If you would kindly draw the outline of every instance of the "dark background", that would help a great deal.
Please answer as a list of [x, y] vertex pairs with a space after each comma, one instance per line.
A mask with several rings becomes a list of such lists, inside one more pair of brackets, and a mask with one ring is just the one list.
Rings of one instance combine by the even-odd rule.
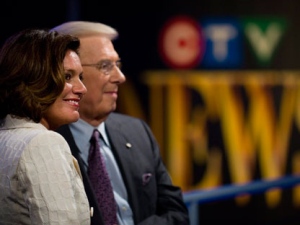
[[[116, 0], [118, 1], [82, 0], [58, 0], [46, 1], [30, 0], [26, 1], [18, 0], [3, 0], [1, 6], [0, 22], [2, 32], [0, 38], [1, 44], [7, 36], [23, 28], [32, 27], [50, 28], [66, 21], [73, 20], [86, 20], [103, 22], [115, 27], [120, 33], [119, 39], [115, 43], [117, 49], [121, 57], [124, 64], [124, 71], [126, 75], [133, 78], [139, 76], [140, 71], [151, 69], [165, 69], [166, 67], [159, 56], [157, 49], [158, 35], [165, 21], [169, 18], [176, 15], [188, 15], [199, 21], [204, 16], [230, 16], [239, 18], [245, 16], [278, 16], [286, 18], [288, 22], [288, 27], [282, 42], [282, 45], [268, 69], [272, 68], [277, 69], [295, 69], [299, 68], [300, 48], [300, 34], [299, 30], [300, 24], [300, 1], [294, 0], [220, 0], [154, 0], [131, 2]], [[253, 57], [246, 57], [243, 68], [248, 69], [256, 68], [257, 64], [254, 61]]]
[[[300, 25], [300, 1], [294, 0], [206, 0], [171, 0], [123, 1], [119, 0], [113, 1], [89, 0], [55, 0], [47, 1], [29, 0], [25, 1], [21, 0], [4, 0], [1, 5], [0, 22], [1, 31], [0, 40], [0, 45], [10, 35], [19, 30], [27, 27], [50, 28], [64, 22], [72, 20], [84, 20], [97, 21], [109, 24], [119, 31], [119, 38], [115, 42], [115, 46], [123, 62], [123, 70], [129, 80], [132, 80], [136, 85], [136, 90], [141, 94], [146, 96], [145, 88], [139, 81], [139, 76], [143, 71], [151, 69], [168, 69], [161, 59], [158, 52], [158, 35], [165, 21], [172, 16], [181, 15], [188, 15], [199, 21], [202, 17], [209, 16], [217, 17], [222, 16], [240, 17], [247, 16], [279, 16], [287, 19], [288, 26], [278, 51], [268, 68], [262, 69], [298, 69], [300, 65], [299, 61], [300, 57], [300, 33], [299, 29]], [[245, 48], [246, 54], [242, 69], [259, 69], [253, 57], [250, 57], [249, 48]]]

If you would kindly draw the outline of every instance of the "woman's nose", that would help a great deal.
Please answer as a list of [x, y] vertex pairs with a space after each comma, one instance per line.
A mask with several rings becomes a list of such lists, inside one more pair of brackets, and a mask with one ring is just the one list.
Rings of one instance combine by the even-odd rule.
[[79, 78], [77, 83], [76, 81], [76, 83], [73, 87], [73, 92], [75, 93], [82, 94], [82, 95], [86, 94], [87, 90], [85, 86], [81, 80]]

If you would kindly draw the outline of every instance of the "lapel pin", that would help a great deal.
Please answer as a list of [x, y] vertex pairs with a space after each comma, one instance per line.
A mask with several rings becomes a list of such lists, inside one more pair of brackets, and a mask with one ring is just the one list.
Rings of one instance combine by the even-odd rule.
[[132, 146], [130, 143], [126, 143], [126, 147], [129, 148], [133, 147]]

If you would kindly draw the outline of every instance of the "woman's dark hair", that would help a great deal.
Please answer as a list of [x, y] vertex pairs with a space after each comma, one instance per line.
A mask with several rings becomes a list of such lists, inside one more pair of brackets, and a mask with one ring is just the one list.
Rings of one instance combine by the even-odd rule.
[[59, 33], [55, 31], [50, 31], [43, 29], [26, 29], [15, 34], [8, 38], [4, 43], [0, 51], [0, 119], [3, 119], [8, 114], [21, 118], [28, 118], [39, 123], [44, 113], [48, 108], [57, 98], [63, 90], [65, 83], [65, 78], [63, 65], [63, 61], [67, 51], [72, 50], [78, 54], [78, 49], [80, 44], [79, 39], [73, 36]]

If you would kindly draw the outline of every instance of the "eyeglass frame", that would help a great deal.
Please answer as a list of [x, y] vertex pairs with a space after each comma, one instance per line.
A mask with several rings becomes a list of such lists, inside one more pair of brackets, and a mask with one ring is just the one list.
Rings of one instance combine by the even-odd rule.
[[[100, 62], [93, 64], [82, 64], [80, 65], [90, 67], [94, 67], [98, 70], [102, 72], [106, 75], [109, 75], [113, 69], [115, 65], [120, 70], [122, 65], [121, 60], [115, 61], [116, 62], [109, 60], [101, 60]], [[105, 68], [106, 67], [108, 68]]]

